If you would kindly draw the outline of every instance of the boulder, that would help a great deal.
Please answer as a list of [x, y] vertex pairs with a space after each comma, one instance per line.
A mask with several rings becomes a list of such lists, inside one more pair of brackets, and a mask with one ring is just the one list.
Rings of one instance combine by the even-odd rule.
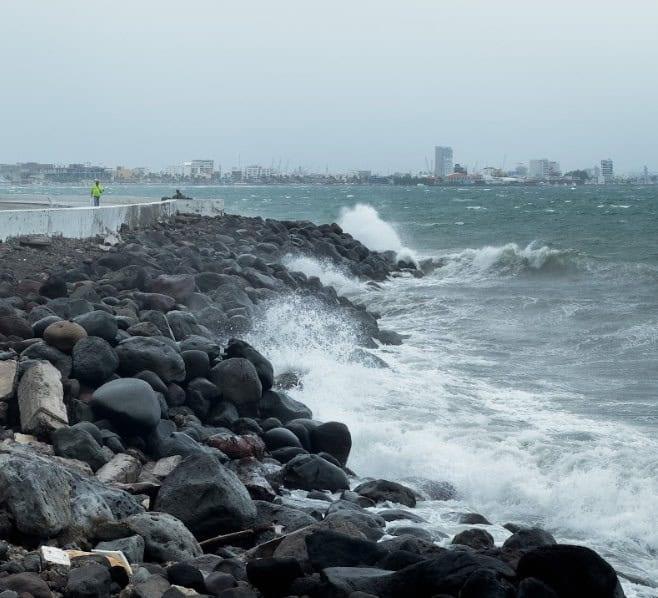
[[[322, 571], [321, 575], [330, 596], [350, 597], [355, 596], [384, 596], [388, 598], [389, 594], [385, 593], [391, 582], [393, 572], [377, 568], [361, 567], [330, 567]], [[404, 592], [397, 596], [430, 596], [430, 594], [416, 594]]]
[[519, 583], [517, 598], [558, 598], [558, 595], [548, 586], [539, 580], [531, 577], [523, 580]]
[[141, 468], [141, 464], [139, 460], [130, 454], [124, 453], [116, 455], [96, 471], [96, 478], [104, 483], [124, 483], [129, 484], [137, 481]]
[[197, 350], [189, 350], [187, 351], [182, 351], [181, 355], [185, 363], [187, 379], [191, 380], [195, 378], [200, 378], [205, 379], [209, 372], [210, 366], [210, 360], [208, 355], [206, 352]]
[[62, 320], [59, 316], [51, 315], [42, 318], [33, 323], [32, 327], [33, 333], [33, 338], [42, 338], [45, 330], [51, 323], [57, 322]]
[[515, 588], [507, 581], [501, 578], [491, 570], [483, 569], [474, 572], [468, 577], [459, 594], [460, 598], [516, 598], [517, 594]]
[[257, 372], [263, 390], [268, 390], [272, 388], [274, 379], [273, 369], [272, 365], [267, 359], [248, 343], [244, 341], [236, 339], [230, 339], [225, 351], [226, 358], [244, 358], [250, 361], [254, 366]]
[[186, 376], [184, 360], [171, 344], [158, 338], [142, 337], [132, 337], [121, 342], [116, 348], [120, 363], [120, 371], [125, 375], [129, 376], [145, 370], [153, 371], [166, 383], [184, 381]]
[[348, 567], [373, 566], [387, 555], [387, 551], [373, 541], [357, 538], [328, 529], [317, 529], [305, 538], [307, 551], [310, 563], [318, 571], [330, 567]]
[[74, 322], [82, 326], [90, 337], [98, 337], [110, 342], [114, 341], [118, 332], [118, 325], [114, 316], [106, 311], [100, 310], [94, 310], [94, 311], [75, 317]]
[[504, 541], [503, 548], [507, 550], [525, 550], [542, 546], [549, 546], [557, 543], [554, 537], [548, 532], [540, 528], [520, 528]]
[[132, 533], [137, 534], [143, 538], [145, 543], [145, 557], [148, 561], [165, 562], [173, 561], [177, 562], [195, 558], [202, 554], [202, 550], [195, 538], [180, 520], [167, 513], [149, 512], [131, 516], [126, 519], [125, 523]]
[[350, 431], [345, 424], [338, 422], [326, 422], [311, 431], [311, 441], [314, 453], [326, 452], [333, 456], [342, 466], [346, 465], [351, 450], [352, 442]]
[[147, 382], [133, 378], [123, 378], [108, 382], [94, 392], [90, 403], [94, 412], [101, 418], [108, 418], [118, 429], [128, 433], [145, 434], [154, 429], [160, 421], [161, 409], [156, 394]]
[[60, 372], [52, 364], [45, 362], [34, 363], [23, 375], [18, 386], [18, 403], [20, 415], [21, 428], [24, 433], [40, 435], [44, 434], [68, 424], [68, 418], [63, 399], [63, 389]]
[[26, 572], [24, 573], [16, 573], [0, 579], [0, 590], [5, 591], [12, 591], [22, 598], [27, 596], [33, 598], [51, 598], [52, 594], [47, 584], [36, 573]]
[[72, 367], [72, 357], [43, 342], [37, 342], [26, 348], [21, 354], [21, 361], [28, 359], [33, 360], [42, 360], [47, 361], [59, 370], [62, 379], [66, 379], [71, 375]]
[[286, 591], [294, 580], [303, 576], [302, 568], [299, 562], [292, 558], [264, 558], [260, 559], [255, 559], [248, 562], [246, 568], [248, 579], [251, 584], [262, 592], [264, 596], [282, 596], [287, 595]]
[[95, 471], [102, 467], [107, 463], [108, 459], [101, 446], [90, 432], [83, 427], [77, 424], [72, 427], [62, 427], [54, 431], [52, 435], [53, 447], [56, 455], [85, 462]]
[[[287, 534], [307, 526], [317, 523], [316, 519], [310, 515], [300, 510], [266, 501], [258, 500], [253, 500], [257, 511], [256, 520], [254, 525], [258, 528], [263, 528], [270, 525], [277, 524], [283, 527], [283, 534]], [[268, 531], [266, 536], [260, 535], [258, 539], [262, 542], [276, 537], [273, 531]]]
[[361, 483], [353, 491], [372, 500], [376, 503], [387, 501], [402, 504], [409, 507], [416, 507], [416, 498], [414, 492], [410, 489], [398, 483], [380, 479]]
[[550, 545], [534, 548], [523, 555], [518, 563], [517, 574], [520, 581], [531, 577], [542, 582], [553, 590], [559, 598], [581, 598], [585, 596], [595, 596], [599, 598], [619, 598], [624, 596], [615, 570], [605, 560], [592, 550], [586, 547], [570, 545]]
[[44, 330], [43, 337], [44, 341], [49, 345], [54, 347], [65, 353], [69, 354], [78, 341], [88, 336], [84, 328], [74, 322], [62, 320], [51, 324]]
[[339, 468], [317, 455], [306, 455], [302, 454], [295, 457], [285, 464], [283, 471], [284, 484], [290, 488], [297, 488], [307, 490], [329, 490], [333, 492], [339, 490], [348, 489], [349, 485], [346, 474]]
[[16, 385], [18, 366], [18, 362], [13, 359], [2, 361], [0, 361], [0, 401], [6, 401], [13, 397], [16, 389]]
[[72, 373], [74, 378], [92, 386], [96, 386], [108, 380], [115, 372], [119, 366], [119, 358], [114, 350], [107, 341], [99, 337], [91, 336], [78, 341], [72, 351]]
[[143, 538], [139, 535], [135, 535], [108, 541], [100, 542], [95, 548], [99, 550], [114, 551], [122, 551], [129, 563], [138, 563], [144, 560], [145, 543]]
[[30, 453], [15, 452], [0, 454], [0, 502], [6, 505], [14, 519], [16, 528], [22, 533], [42, 538], [53, 537], [70, 525], [72, 519], [71, 509], [70, 478], [61, 467], [53, 467], [51, 463]]
[[109, 598], [112, 583], [109, 568], [97, 563], [92, 562], [90, 563], [70, 570], [66, 587], [64, 591], [65, 598]]
[[262, 386], [255, 368], [250, 361], [243, 358], [231, 358], [217, 364], [210, 372], [210, 380], [215, 383], [223, 399], [234, 404], [241, 413], [254, 411], [262, 393]]
[[206, 589], [202, 572], [196, 567], [188, 563], [176, 563], [169, 566], [166, 571], [168, 579], [171, 584], [185, 588], [189, 588], [205, 595]]
[[262, 418], [268, 418], [273, 417], [278, 419], [284, 424], [292, 420], [301, 418], [308, 419], [312, 419], [312, 412], [306, 405], [289, 397], [286, 393], [279, 391], [265, 390], [258, 405], [259, 412]]
[[178, 517], [192, 532], [196, 537], [209, 538], [219, 534], [246, 529], [252, 525], [256, 516], [256, 510], [245, 487], [234, 473], [226, 468], [215, 457], [205, 454], [188, 456], [164, 481], [157, 496], [155, 508]]
[[494, 545], [494, 539], [488, 532], [479, 528], [473, 528], [462, 531], [453, 537], [452, 544], [468, 546], [476, 550], [481, 550], [493, 547]]
[[32, 327], [28, 321], [16, 316], [0, 316], [0, 335], [3, 335], [7, 337], [16, 337], [22, 339], [28, 339], [33, 337], [33, 331]]
[[268, 450], [271, 451], [286, 447], [300, 447], [302, 446], [297, 436], [291, 431], [285, 428], [272, 428], [263, 434], [263, 439]]
[[156, 293], [173, 297], [178, 303], [182, 303], [194, 293], [196, 285], [194, 276], [186, 274], [168, 275], [163, 274], [150, 281], [148, 290], [152, 293]]
[[206, 332], [202, 326], [201, 327], [192, 313], [184, 311], [173, 310], [167, 313], [166, 316], [169, 326], [174, 336], [175, 340], [180, 341], [193, 335], [200, 336], [205, 336]]

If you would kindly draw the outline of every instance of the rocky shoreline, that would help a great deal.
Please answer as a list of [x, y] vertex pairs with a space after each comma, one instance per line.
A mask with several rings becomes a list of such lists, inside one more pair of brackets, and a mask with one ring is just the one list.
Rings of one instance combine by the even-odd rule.
[[0, 247], [0, 598], [30, 596], [175, 598], [180, 596], [354, 598], [411, 596], [608, 598], [624, 596], [615, 571], [599, 555], [584, 547], [557, 544], [548, 531], [509, 525], [510, 537], [497, 547], [482, 515], [463, 513], [459, 522], [470, 527], [453, 538], [448, 547], [436, 545], [413, 509], [419, 501], [452, 498], [451, 485], [422, 480], [406, 485], [387, 480], [361, 480], [348, 468], [352, 439], [344, 423], [316, 421], [310, 409], [285, 392], [304, 382], [296, 372], [275, 372], [267, 356], [240, 338], [254, 326], [268, 301], [291, 293], [321, 301], [353, 321], [359, 333], [353, 356], [373, 368], [386, 365], [367, 349], [403, 341], [395, 332], [380, 329], [376, 316], [315, 279], [285, 268], [280, 259], [292, 253], [324, 259], [374, 285], [395, 274], [423, 275], [414, 264], [397, 262], [395, 254], [372, 252], [336, 226], [227, 216], [215, 218], [182, 215], [174, 222], [122, 233], [122, 238], [36, 243], [12, 241]]

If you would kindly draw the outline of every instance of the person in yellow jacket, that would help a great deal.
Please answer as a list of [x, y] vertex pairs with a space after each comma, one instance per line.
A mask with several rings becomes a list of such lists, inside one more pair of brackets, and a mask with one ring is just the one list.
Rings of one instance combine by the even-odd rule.
[[101, 195], [104, 193], [104, 189], [97, 179], [91, 189], [91, 196], [93, 200], [93, 204], [95, 207], [99, 207], [100, 199]]

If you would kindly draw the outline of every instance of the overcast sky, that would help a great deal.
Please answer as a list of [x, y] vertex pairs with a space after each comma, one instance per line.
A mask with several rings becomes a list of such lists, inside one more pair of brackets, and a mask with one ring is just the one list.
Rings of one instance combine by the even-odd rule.
[[0, 0], [0, 162], [28, 161], [63, 162], [84, 161], [158, 168], [195, 158], [213, 158], [226, 169], [241, 162], [321, 169], [421, 170], [432, 157], [433, 145], [453, 145], [456, 161], [481, 167], [545, 157], [560, 161], [564, 168], [589, 167], [602, 158], [613, 157], [619, 170], [639, 170], [645, 163], [658, 172], [658, 2], [654, 0], [553, 0], [549, 3], [524, 0], [254, 0], [244, 1], [178, 0]]

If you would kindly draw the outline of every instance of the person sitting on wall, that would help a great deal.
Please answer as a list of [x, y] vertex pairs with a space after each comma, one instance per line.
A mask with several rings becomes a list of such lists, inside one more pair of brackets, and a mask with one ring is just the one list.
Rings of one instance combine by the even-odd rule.
[[179, 189], [176, 189], [172, 199], [193, 199], [190, 197], [183, 195]]
[[104, 193], [104, 189], [101, 184], [99, 180], [95, 180], [95, 182], [91, 189], [91, 195], [93, 202], [94, 207], [98, 207], [100, 202], [100, 196]]

